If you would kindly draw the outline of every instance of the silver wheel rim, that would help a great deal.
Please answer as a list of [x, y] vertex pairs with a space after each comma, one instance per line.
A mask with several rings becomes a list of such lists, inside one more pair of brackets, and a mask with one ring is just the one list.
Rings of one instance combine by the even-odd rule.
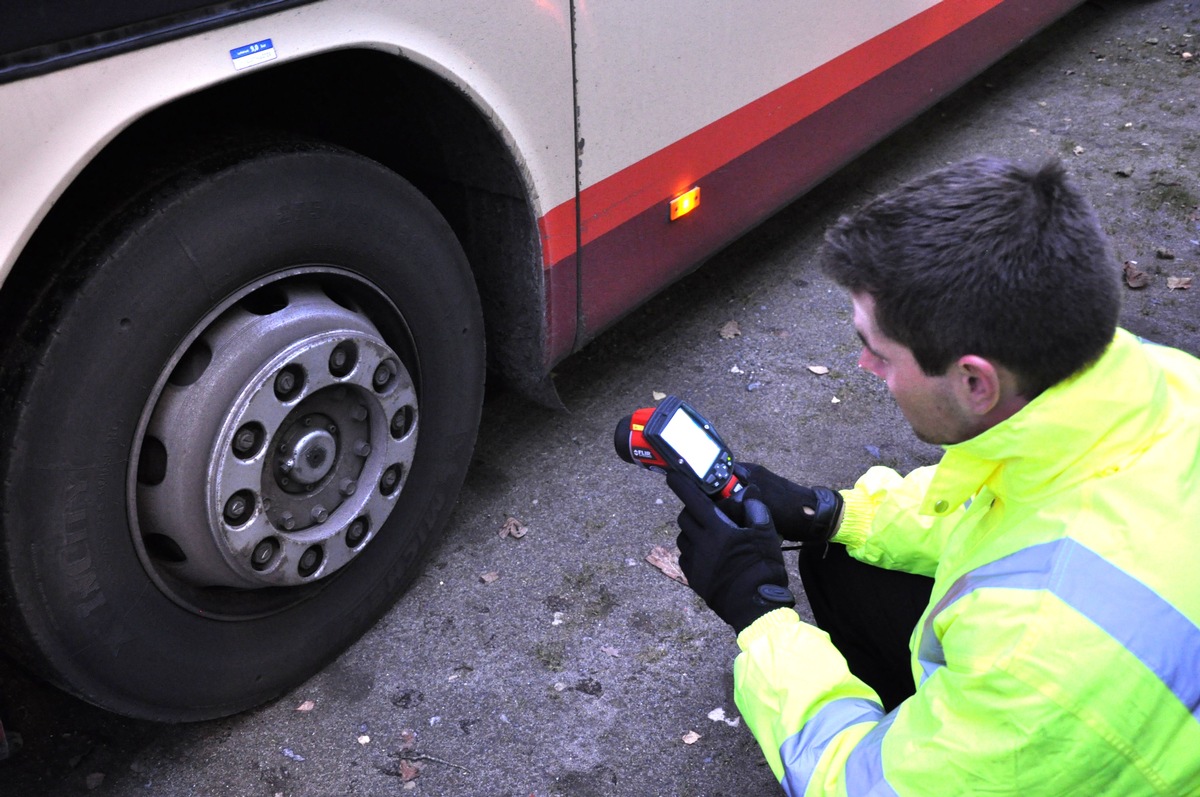
[[[146, 406], [134, 446], [135, 471], [129, 477], [134, 543], [152, 579], [178, 602], [206, 615], [260, 613], [304, 597], [305, 586], [323, 580], [367, 552], [403, 493], [414, 458], [420, 422], [417, 392], [409, 367], [352, 296], [368, 290], [375, 305], [387, 304], [374, 287], [331, 269], [306, 269], [280, 274], [247, 288], [204, 319], [167, 364]], [[344, 294], [325, 289], [331, 277], [352, 288]]]

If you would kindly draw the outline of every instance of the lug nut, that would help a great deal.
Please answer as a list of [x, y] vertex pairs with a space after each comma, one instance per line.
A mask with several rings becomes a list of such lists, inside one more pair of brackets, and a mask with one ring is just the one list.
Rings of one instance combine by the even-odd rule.
[[355, 455], [365, 458], [370, 454], [372, 449], [370, 444], [365, 440], [360, 439], [354, 443], [353, 450]]
[[328, 518], [328, 512], [322, 505], [318, 504], [311, 509], [311, 515], [314, 521], [318, 523], [324, 523]]
[[352, 419], [358, 422], [364, 421], [368, 416], [368, 411], [365, 405], [358, 404], [351, 411], [351, 415]]
[[344, 496], [348, 497], [354, 494], [357, 488], [357, 484], [353, 479], [346, 478], [341, 481], [339, 487], [339, 492]]
[[373, 377], [373, 382], [377, 390], [381, 389], [387, 385], [392, 378], [393, 374], [392, 370], [389, 364], [385, 362], [380, 364], [375, 371]]
[[368, 528], [366, 518], [361, 517], [354, 520], [347, 529], [346, 536], [346, 542], [349, 547], [355, 547], [365, 538]]
[[278, 525], [287, 530], [293, 530], [296, 524], [295, 518], [291, 512], [286, 510], [279, 515]]

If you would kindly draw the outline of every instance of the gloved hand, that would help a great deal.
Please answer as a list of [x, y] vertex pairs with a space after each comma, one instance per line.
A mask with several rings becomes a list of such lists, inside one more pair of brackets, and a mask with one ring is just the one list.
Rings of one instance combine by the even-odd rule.
[[784, 539], [795, 542], [826, 542], [836, 533], [844, 501], [839, 493], [826, 487], [807, 487], [796, 484], [772, 472], [763, 466], [751, 463], [735, 463], [733, 471], [747, 488], [755, 487], [759, 498], [768, 508], [778, 531]]
[[796, 603], [787, 587], [788, 581], [779, 541], [766, 506], [750, 493], [740, 500], [723, 502], [727, 511], [741, 516], [735, 520], [719, 508], [692, 479], [673, 470], [667, 477], [667, 484], [685, 504], [677, 520], [681, 530], [677, 543], [681, 552], [680, 565], [691, 587], [717, 615], [739, 633], [766, 612]]

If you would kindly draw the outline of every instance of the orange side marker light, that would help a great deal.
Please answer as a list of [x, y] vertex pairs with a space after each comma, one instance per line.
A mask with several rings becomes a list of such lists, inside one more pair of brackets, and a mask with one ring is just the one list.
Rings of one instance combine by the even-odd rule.
[[694, 210], [700, 204], [700, 188], [697, 186], [671, 200], [669, 205], [670, 213], [670, 220], [674, 221]]

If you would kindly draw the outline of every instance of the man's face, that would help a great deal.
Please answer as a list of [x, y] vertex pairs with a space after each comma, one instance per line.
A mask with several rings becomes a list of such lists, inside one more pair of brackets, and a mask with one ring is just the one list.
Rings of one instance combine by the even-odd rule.
[[918, 438], [928, 443], [951, 444], [969, 439], [979, 432], [978, 420], [965, 411], [955, 390], [954, 365], [944, 375], [932, 376], [926, 375], [916, 361], [911, 350], [880, 333], [875, 318], [875, 301], [869, 294], [852, 294], [854, 313], [853, 324], [864, 346], [857, 365], [883, 380]]

